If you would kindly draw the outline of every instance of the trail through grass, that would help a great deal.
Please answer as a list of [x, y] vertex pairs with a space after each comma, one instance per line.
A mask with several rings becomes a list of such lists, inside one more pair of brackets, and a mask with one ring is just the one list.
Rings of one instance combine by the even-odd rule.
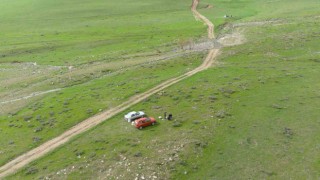
[[[319, 76], [319, 22], [319, 1], [274, 1], [270, 3], [266, 1], [201, 1], [204, 8], [207, 2], [215, 7], [208, 9], [203, 9], [199, 11], [222, 25], [224, 21], [237, 22], [265, 22], [276, 18], [282, 22], [239, 27], [248, 41], [243, 45], [225, 48], [219, 60], [220, 66], [201, 73], [147, 99], [143, 102], [127, 110], [130, 111], [140, 109], [155, 117], [162, 116], [164, 112], [174, 113], [174, 121], [160, 121], [157, 126], [138, 131], [122, 119], [121, 114], [113, 118], [92, 130], [75, 138], [71, 143], [34, 162], [8, 179], [58, 178], [83, 179], [104, 177], [133, 179], [143, 177], [151, 179], [155, 176], [176, 179], [195, 179], [202, 177], [209, 179], [269, 179], [318, 179], [320, 175], [318, 169], [320, 168], [319, 145], [320, 138], [318, 131], [320, 127], [319, 114], [319, 91], [320, 87]], [[78, 102], [80, 107], [89, 105], [83, 102], [98, 102], [102, 88], [92, 92], [94, 98], [98, 93], [97, 99], [93, 101], [85, 95], [82, 100], [71, 99], [68, 107]], [[71, 89], [58, 96], [63, 97], [54, 108], [58, 107], [68, 97], [77, 96], [80, 90]], [[116, 84], [122, 80], [133, 77], [130, 73], [113, 80]], [[234, 18], [224, 19], [224, 14], [232, 14]], [[224, 29], [220, 26], [220, 33], [233, 31]], [[0, 147], [5, 147], [12, 142], [4, 142]], [[175, 61], [172, 69], [182, 61]], [[90, 89], [92, 85], [88, 84], [84, 89]], [[21, 115], [25, 112], [33, 112], [30, 110], [23, 110]], [[50, 100], [45, 100], [45, 108]], [[91, 108], [94, 112], [98, 110], [98, 108]], [[200, 56], [193, 58], [200, 60]], [[57, 108], [57, 112], [64, 110]], [[141, 76], [135, 77], [140, 80]]]

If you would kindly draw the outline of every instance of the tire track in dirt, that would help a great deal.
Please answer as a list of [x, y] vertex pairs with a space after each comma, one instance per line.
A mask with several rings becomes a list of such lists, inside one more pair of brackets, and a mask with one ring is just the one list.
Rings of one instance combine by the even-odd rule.
[[[4, 177], [17, 171], [29, 163], [43, 156], [69, 141], [72, 138], [96, 126], [106, 120], [110, 118], [145, 99], [158, 92], [189, 77], [210, 67], [214, 62], [215, 57], [219, 54], [219, 49], [213, 49], [209, 51], [209, 52], [203, 63], [198, 67], [184, 74], [174, 78], [168, 80], [154, 87], [143, 93], [133, 96], [127, 101], [115, 107], [98, 114], [83, 121], [66, 131], [60, 135], [29, 151], [19, 156], [1, 167], [0, 168], [0, 178], [4, 178]], [[193, 0], [192, 7], [192, 11], [195, 17], [201, 19], [207, 24], [208, 28], [208, 36], [210, 39], [214, 38], [213, 33], [213, 24], [206, 18], [196, 11], [196, 8], [200, 0]]]
[[0, 104], [6, 104], [22, 100], [24, 100], [38, 96], [54, 92], [62, 90], [62, 88], [57, 88], [59, 89], [54, 89], [46, 91], [36, 92], [33, 93], [27, 96], [26, 96], [19, 98], [6, 101], [4, 101], [0, 102]]
[[200, 20], [204, 22], [208, 27], [208, 37], [209, 39], [213, 39], [215, 38], [214, 33], [214, 24], [208, 19], [197, 11], [197, 7], [199, 3], [200, 0], [193, 0], [191, 8], [191, 10], [193, 13], [196, 19], [196, 20]]

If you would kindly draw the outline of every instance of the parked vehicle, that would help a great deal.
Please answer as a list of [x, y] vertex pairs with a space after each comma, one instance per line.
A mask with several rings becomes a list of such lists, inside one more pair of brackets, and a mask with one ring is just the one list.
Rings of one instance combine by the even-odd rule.
[[155, 125], [156, 121], [155, 118], [151, 117], [142, 117], [144, 118], [140, 118], [134, 121], [133, 124], [136, 128], [141, 129], [148, 126], [153, 125]]
[[145, 113], [142, 111], [137, 111], [139, 112], [133, 111], [131, 112], [130, 112], [124, 116], [124, 119], [129, 122], [131, 122], [137, 119], [145, 116]]

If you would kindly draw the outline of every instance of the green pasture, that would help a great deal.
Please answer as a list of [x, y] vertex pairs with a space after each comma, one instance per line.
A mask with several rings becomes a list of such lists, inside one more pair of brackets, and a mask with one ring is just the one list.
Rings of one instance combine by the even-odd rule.
[[[217, 26], [226, 22], [239, 21], [248, 21], [271, 20], [278, 20], [282, 18], [296, 18], [308, 16], [312, 16], [319, 13], [320, 2], [316, 0], [298, 1], [300, 0], [284, 0], [278, 1], [248, 0], [238, 1], [232, 0], [202, 0], [199, 7], [201, 8], [199, 11], [213, 22]], [[213, 6], [213, 8], [206, 8], [208, 4]], [[228, 18], [224, 18], [225, 14], [229, 16]]]
[[316, 17], [305, 17], [304, 21], [292, 19], [284, 24], [280, 25], [268, 25], [249, 27], [243, 32], [249, 41], [242, 45], [222, 49], [223, 53], [218, 60], [223, 64], [200, 73], [167, 89], [161, 94], [154, 95], [128, 110], [143, 109], [149, 114], [155, 116], [160, 116], [165, 112], [172, 112], [175, 118], [172, 122], [159, 120], [159, 125], [140, 131], [123, 121], [121, 115], [115, 117], [86, 133], [75, 138], [71, 143], [67, 144], [45, 157], [35, 161], [11, 178], [15, 179], [23, 177], [32, 179], [49, 177], [54, 178], [85, 179], [93, 177], [104, 177], [107, 173], [112, 180], [118, 177], [135, 178], [137, 174], [147, 177], [152, 176], [153, 171], [157, 177], [177, 179], [196, 179], [201, 176], [210, 179], [248, 179], [261, 178], [284, 179], [288, 178], [307, 179], [319, 179], [320, 158], [318, 154], [320, 137], [318, 131], [320, 126], [319, 113], [320, 83], [319, 78], [319, 45], [317, 40], [319, 23]]
[[15, 0], [11, 1], [2, 1], [0, 9], [1, 28], [0, 33], [0, 62], [38, 62], [39, 64], [62, 65], [74, 65], [97, 61], [107, 61], [126, 54], [153, 51], [165, 51], [172, 50], [177, 44], [178, 40], [197, 38], [205, 34], [205, 27], [198, 23], [194, 23], [194, 18], [189, 9], [190, 4], [182, 0], [176, 1], [151, 1], [145, 0], [134, 2], [129, 0], [115, 1], [89, 1], [85, 0], [79, 1], [65, 1], [61, 0], [55, 1], [27, 0], [22, 1]]
[[[101, 178], [118, 179], [152, 178], [177, 179], [319, 179], [320, 159], [319, 109], [320, 105], [320, 78], [319, 11], [320, 5], [318, 1], [207, 1], [201, 1], [199, 11], [210, 18], [219, 28], [219, 33], [225, 22], [235, 23], [242, 22], [279, 20], [279, 22], [256, 25], [244, 25], [236, 29], [246, 37], [246, 42], [238, 46], [222, 48], [218, 59], [219, 65], [197, 74], [176, 84], [132, 107], [126, 111], [143, 110], [160, 122], [155, 126], [138, 130], [123, 120], [124, 113], [119, 114], [96, 127], [76, 137], [70, 142], [26, 166], [8, 179], [97, 179]], [[40, 41], [41, 37], [48, 38], [55, 28], [66, 30], [60, 43], [65, 46], [51, 52], [39, 52], [38, 56], [49, 56], [38, 62], [44, 64], [87, 63], [91, 61], [104, 61], [103, 56], [112, 57], [132, 53], [158, 50], [167, 51], [182, 39], [205, 37], [205, 28], [191, 16], [189, 10], [190, 2], [182, 1], [143, 1], [135, 2], [122, 0], [112, 3], [82, 1], [83, 4], [32, 1], [38, 6], [33, 6], [16, 1], [4, 1], [8, 7], [31, 6], [24, 11], [32, 12], [35, 7], [51, 7], [46, 11], [37, 11], [36, 16], [26, 15], [27, 19], [31, 17], [47, 18], [58, 11], [61, 17], [71, 16], [64, 25], [55, 17], [51, 28], [47, 29], [47, 33], [34, 39], [35, 44], [28, 44], [32, 40], [25, 37], [27, 49], [31, 47], [43, 47]], [[145, 66], [139, 66], [128, 71], [100, 78], [69, 87], [58, 93], [49, 95], [14, 114], [1, 117], [1, 150], [0, 163], [3, 164], [12, 158], [58, 135], [73, 125], [103, 109], [115, 106], [134, 94], [142, 92], [167, 79], [183, 73], [200, 64], [204, 57], [204, 52]], [[119, 44], [95, 44], [100, 35], [108, 39], [115, 40], [132, 32], [123, 26], [129, 22], [133, 35]], [[161, 120], [157, 116], [163, 116], [164, 112], [172, 113], [174, 117], [173, 121]], [[0, 17], [10, 15], [19, 16], [9, 8], [0, 12]], [[111, 36], [100, 32], [108, 29], [104, 22], [111, 22], [116, 25], [109, 29]], [[79, 28], [80, 38], [71, 37], [75, 26]], [[151, 38], [152, 26], [163, 29]], [[3, 62], [12, 62], [14, 56], [5, 56]], [[26, 61], [31, 56], [21, 53], [21, 61]], [[90, 53], [97, 55], [98, 59], [86, 59]], [[17, 34], [33, 29], [27, 24], [23, 23], [26, 28]], [[13, 49], [9, 45], [0, 52], [9, 52]], [[157, 27], [156, 21], [170, 26]], [[50, 53], [57, 53], [54, 63]], [[226, 14], [233, 14], [232, 18], [222, 18]], [[212, 4], [213, 8], [206, 9], [206, 4]], [[75, 59], [82, 55], [81, 62]], [[138, 87], [135, 82], [143, 82]], [[143, 6], [143, 14], [139, 9]], [[49, 20], [42, 22], [51, 24]], [[8, 26], [7, 33], [11, 31]], [[138, 28], [142, 24], [143, 28]]]
[[5, 155], [0, 157], [0, 164], [3, 164], [12, 158], [60, 134], [83, 120], [100, 112], [100, 111], [114, 107], [129, 99], [133, 95], [143, 92], [171, 77], [175, 77], [184, 73], [198, 66], [203, 58], [203, 53], [192, 55], [160, 62], [153, 64], [149, 64], [131, 69], [124, 72], [115, 73], [83, 84], [73, 86], [51, 94], [29, 105], [25, 108], [15, 113], [0, 117], [0, 130], [2, 135], [0, 138], [1, 150]]

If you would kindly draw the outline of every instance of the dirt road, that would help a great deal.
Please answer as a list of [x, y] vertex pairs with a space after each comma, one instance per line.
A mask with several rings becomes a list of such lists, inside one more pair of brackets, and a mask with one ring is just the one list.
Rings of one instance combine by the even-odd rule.
[[6, 104], [18, 101], [27, 99], [42, 95], [49, 93], [50, 93], [62, 90], [62, 88], [57, 88], [59, 89], [54, 89], [46, 91], [39, 92], [35, 92], [31, 94], [30, 95], [15, 99], [6, 101], [1, 101], [0, 104]]
[[[24, 166], [33, 161], [43, 156], [49, 152], [66, 143], [72, 138], [79, 134], [84, 132], [106, 120], [130, 107], [140, 102], [146, 98], [176, 83], [193, 75], [210, 67], [214, 62], [214, 58], [219, 54], [219, 49], [211, 49], [206, 58], [202, 64], [198, 67], [193, 70], [186, 73], [180, 76], [170, 79], [143, 93], [133, 96], [127, 101], [113, 108], [107, 110], [103, 112], [85, 120], [66, 131], [62, 134], [55, 138], [46, 142], [38, 147], [31, 150], [7, 163], [0, 168], [0, 179], [10, 174], [15, 172]], [[208, 25], [209, 29], [213, 29], [213, 24], [207, 19], [196, 11], [196, 8], [198, 4], [198, 0], [193, 0], [192, 10], [195, 16], [196, 17], [204, 21]], [[213, 31], [208, 30], [208, 34], [209, 38], [213, 38]]]
[[214, 33], [214, 24], [204, 16], [200, 14], [197, 10], [197, 6], [198, 6], [200, 0], [193, 0], [191, 8], [191, 10], [193, 13], [196, 19], [199, 20], [203, 21], [207, 26], [208, 28], [208, 37], [209, 39], [213, 39], [215, 38]]

